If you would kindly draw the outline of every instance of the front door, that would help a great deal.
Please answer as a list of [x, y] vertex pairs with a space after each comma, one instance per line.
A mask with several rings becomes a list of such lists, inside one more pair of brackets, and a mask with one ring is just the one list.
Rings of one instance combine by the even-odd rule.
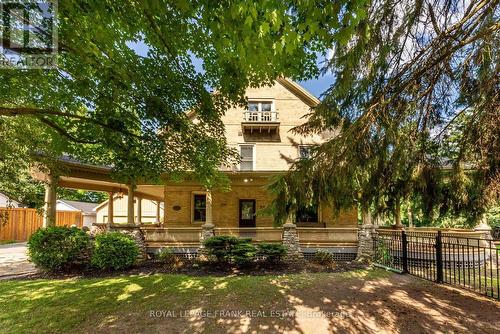
[[256, 203], [255, 199], [240, 199], [239, 202], [239, 226], [242, 227], [256, 227], [255, 214]]

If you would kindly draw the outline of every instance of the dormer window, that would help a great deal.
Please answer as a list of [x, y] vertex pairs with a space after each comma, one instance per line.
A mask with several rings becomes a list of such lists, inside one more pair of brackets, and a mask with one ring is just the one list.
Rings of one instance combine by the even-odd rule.
[[260, 101], [262, 102], [250, 101], [248, 104], [248, 111], [252, 111], [259, 112], [259, 111], [264, 112], [271, 112], [273, 108], [273, 102], [267, 101], [269, 102]]

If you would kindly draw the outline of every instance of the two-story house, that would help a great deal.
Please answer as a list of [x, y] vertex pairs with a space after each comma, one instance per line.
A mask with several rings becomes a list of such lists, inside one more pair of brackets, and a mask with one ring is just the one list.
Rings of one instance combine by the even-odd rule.
[[[228, 145], [237, 150], [242, 162], [227, 173], [231, 181], [231, 192], [213, 192], [209, 194], [199, 185], [186, 183], [178, 184], [170, 183], [165, 186], [165, 224], [172, 226], [194, 226], [207, 222], [207, 205], [211, 205], [210, 221], [217, 227], [273, 227], [273, 217], [259, 214], [260, 210], [269, 205], [272, 200], [271, 194], [266, 189], [271, 177], [288, 170], [292, 161], [307, 156], [311, 145], [320, 143], [325, 139], [320, 135], [304, 137], [294, 134], [291, 130], [305, 121], [305, 116], [310, 113], [310, 108], [318, 104], [319, 100], [298, 84], [288, 79], [278, 79], [272, 87], [249, 88], [246, 92], [248, 106], [244, 109], [235, 108], [227, 111], [222, 119], [225, 126]], [[326, 203], [319, 203], [315, 208], [305, 208], [296, 214], [296, 223], [300, 226], [319, 227], [338, 226], [355, 226], [357, 222], [357, 215], [355, 210], [334, 216]]]
[[[128, 224], [141, 225], [148, 247], [198, 247], [202, 226], [213, 225], [215, 235], [227, 234], [250, 237], [256, 242], [263, 241], [279, 242], [282, 238], [281, 229], [274, 226], [272, 216], [262, 214], [261, 210], [267, 207], [273, 199], [272, 194], [266, 189], [271, 177], [286, 172], [294, 160], [307, 156], [311, 145], [320, 143], [326, 139], [320, 135], [302, 137], [290, 130], [304, 122], [307, 115], [320, 101], [298, 84], [288, 79], [277, 79], [273, 86], [250, 88], [246, 91], [248, 107], [228, 110], [222, 119], [225, 126], [227, 143], [239, 152], [242, 161], [225, 172], [231, 181], [230, 191], [208, 190], [195, 181], [167, 182], [163, 185], [140, 184], [135, 187], [114, 182], [109, 176], [110, 168], [85, 165], [69, 161], [63, 162], [69, 172], [58, 180], [58, 186], [110, 192], [110, 199], [117, 194], [127, 195]], [[315, 206], [302, 209], [296, 215], [297, 232], [303, 248], [325, 247], [350, 257], [354, 254], [357, 243], [357, 209], [335, 215], [327, 203], [319, 203]], [[161, 218], [157, 209], [155, 221], [160, 224], [145, 224], [138, 219], [143, 213], [143, 200], [156, 201], [158, 208], [162, 202]], [[107, 223], [112, 224], [117, 222], [114, 216], [115, 211], [112, 200], [106, 208]], [[54, 187], [48, 187], [46, 198], [55, 198], [49, 194], [55, 192]], [[196, 114], [187, 114], [195, 122]]]

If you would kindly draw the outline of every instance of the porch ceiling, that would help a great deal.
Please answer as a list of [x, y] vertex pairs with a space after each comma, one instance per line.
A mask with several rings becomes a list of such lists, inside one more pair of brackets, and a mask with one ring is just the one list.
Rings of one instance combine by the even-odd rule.
[[[68, 176], [60, 177], [58, 185], [62, 187], [76, 189], [81, 189], [94, 191], [115, 192], [121, 192], [125, 194], [129, 192], [126, 184], [121, 183], [90, 179]], [[135, 192], [135, 196], [157, 201], [164, 201], [164, 185], [138, 185]]]

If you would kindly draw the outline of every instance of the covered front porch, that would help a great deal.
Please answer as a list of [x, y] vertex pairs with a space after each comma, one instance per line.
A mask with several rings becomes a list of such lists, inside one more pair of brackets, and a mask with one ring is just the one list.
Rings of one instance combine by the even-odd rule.
[[[166, 182], [162, 184], [149, 184], [141, 181], [133, 185], [114, 181], [111, 176], [111, 169], [62, 160], [64, 175], [36, 172], [35, 177], [46, 182], [44, 226], [48, 226], [53, 221], [57, 187], [107, 192], [110, 199], [118, 195], [127, 195], [127, 223], [119, 223], [115, 221], [115, 208], [112, 201], [108, 202], [105, 221], [98, 222], [94, 228], [107, 230], [114, 229], [140, 229], [148, 250], [153, 252], [164, 247], [169, 247], [180, 253], [193, 253], [199, 249], [204, 238], [211, 235], [230, 235], [243, 238], [251, 238], [253, 242], [262, 242], [285, 243], [284, 227], [275, 227], [272, 217], [258, 214], [271, 200], [265, 186], [272, 175], [255, 173], [228, 172], [232, 188], [230, 192], [206, 190], [193, 180], [180, 183]], [[350, 258], [355, 256], [358, 242], [358, 232], [355, 213], [347, 213], [334, 219], [325, 207], [318, 208], [317, 221], [300, 223], [290, 222], [286, 225], [292, 226], [303, 253], [314, 252], [318, 249], [324, 249], [334, 253], [345, 254]], [[157, 205], [155, 222], [142, 222], [142, 204], [144, 200], [154, 201]], [[251, 210], [250, 215], [242, 210]], [[162, 204], [163, 212], [159, 211]]]

